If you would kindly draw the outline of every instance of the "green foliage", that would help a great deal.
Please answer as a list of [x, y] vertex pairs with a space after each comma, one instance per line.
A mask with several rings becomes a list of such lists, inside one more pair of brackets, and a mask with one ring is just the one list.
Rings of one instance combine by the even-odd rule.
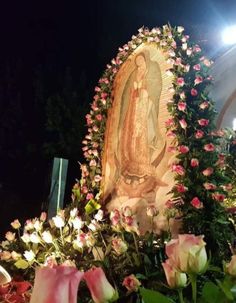
[[140, 293], [144, 302], [145, 303], [158, 303], [156, 302], [163, 303], [174, 303], [174, 301], [165, 296], [159, 292], [148, 289], [142, 288], [140, 288]]

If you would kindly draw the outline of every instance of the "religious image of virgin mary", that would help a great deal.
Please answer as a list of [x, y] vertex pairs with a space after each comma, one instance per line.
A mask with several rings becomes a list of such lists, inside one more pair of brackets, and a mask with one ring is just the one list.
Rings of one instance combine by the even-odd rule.
[[121, 112], [119, 124], [118, 141], [118, 148], [117, 159], [120, 171], [119, 174], [124, 182], [132, 186], [136, 186], [150, 179], [155, 179], [157, 183], [161, 184], [156, 175], [156, 168], [163, 155], [165, 147], [165, 143], [159, 130], [158, 119], [159, 103], [162, 87], [162, 80], [160, 68], [157, 62], [151, 61], [149, 53], [146, 50], [137, 54], [134, 59], [134, 69], [131, 73], [125, 85], [122, 95]]

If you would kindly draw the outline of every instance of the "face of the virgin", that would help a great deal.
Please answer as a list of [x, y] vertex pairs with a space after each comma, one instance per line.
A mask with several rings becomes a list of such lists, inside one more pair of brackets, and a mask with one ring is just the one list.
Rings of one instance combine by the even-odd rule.
[[140, 67], [146, 67], [146, 64], [145, 59], [142, 55], [138, 55], [135, 60], [137, 66]]

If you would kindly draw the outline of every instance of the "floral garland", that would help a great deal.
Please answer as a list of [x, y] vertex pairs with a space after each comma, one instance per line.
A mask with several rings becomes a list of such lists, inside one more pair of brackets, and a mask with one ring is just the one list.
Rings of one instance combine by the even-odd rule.
[[[203, 219], [201, 227], [198, 223], [203, 213], [207, 222], [208, 215], [214, 221], [216, 216], [221, 217], [217, 224], [221, 219], [223, 226], [228, 227], [229, 223], [223, 207], [220, 204], [226, 197], [230, 187], [229, 181], [223, 172], [225, 155], [220, 152], [219, 139], [224, 135], [224, 131], [215, 131], [214, 121], [216, 114], [213, 101], [209, 99], [207, 90], [213, 79], [208, 73], [212, 62], [203, 56], [199, 45], [189, 43], [189, 36], [184, 34], [184, 28], [180, 26], [173, 28], [167, 24], [161, 28], [154, 28], [150, 30], [146, 28], [139, 29], [138, 35], [132, 36], [132, 40], [119, 49], [117, 57], [111, 61], [95, 89], [95, 94], [90, 113], [86, 115], [88, 129], [88, 133], [83, 141], [83, 149], [87, 164], [81, 165], [82, 177], [80, 182], [81, 194], [88, 203], [88, 213], [99, 208], [99, 198], [102, 190], [100, 185], [102, 177], [102, 165], [101, 161], [104, 144], [104, 137], [108, 110], [112, 105], [112, 92], [114, 79], [121, 66], [137, 47], [144, 43], [153, 43], [167, 54], [166, 62], [171, 63], [172, 67], [166, 74], [173, 75], [173, 85], [169, 88], [173, 93], [173, 99], [168, 102], [167, 106], [172, 117], [166, 122], [167, 136], [174, 138], [175, 145], [169, 148], [169, 152], [179, 152], [176, 161], [171, 168], [176, 174], [176, 184], [172, 190], [173, 198], [166, 206], [171, 207], [178, 207], [184, 215], [184, 228], [186, 232], [193, 232], [197, 234], [205, 233], [206, 226], [202, 226], [206, 223]], [[212, 236], [205, 235], [209, 241]], [[219, 225], [219, 230], [223, 227]], [[229, 235], [225, 238], [229, 239]]]

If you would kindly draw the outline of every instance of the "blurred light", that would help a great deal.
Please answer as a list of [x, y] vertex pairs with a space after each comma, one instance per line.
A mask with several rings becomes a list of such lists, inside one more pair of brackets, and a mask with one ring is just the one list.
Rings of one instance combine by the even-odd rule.
[[236, 118], [234, 118], [233, 123], [233, 130], [236, 131]]
[[232, 25], [234, 26], [230, 26], [226, 28], [225, 29], [222, 33], [222, 39], [225, 44], [236, 44], [236, 25]]

